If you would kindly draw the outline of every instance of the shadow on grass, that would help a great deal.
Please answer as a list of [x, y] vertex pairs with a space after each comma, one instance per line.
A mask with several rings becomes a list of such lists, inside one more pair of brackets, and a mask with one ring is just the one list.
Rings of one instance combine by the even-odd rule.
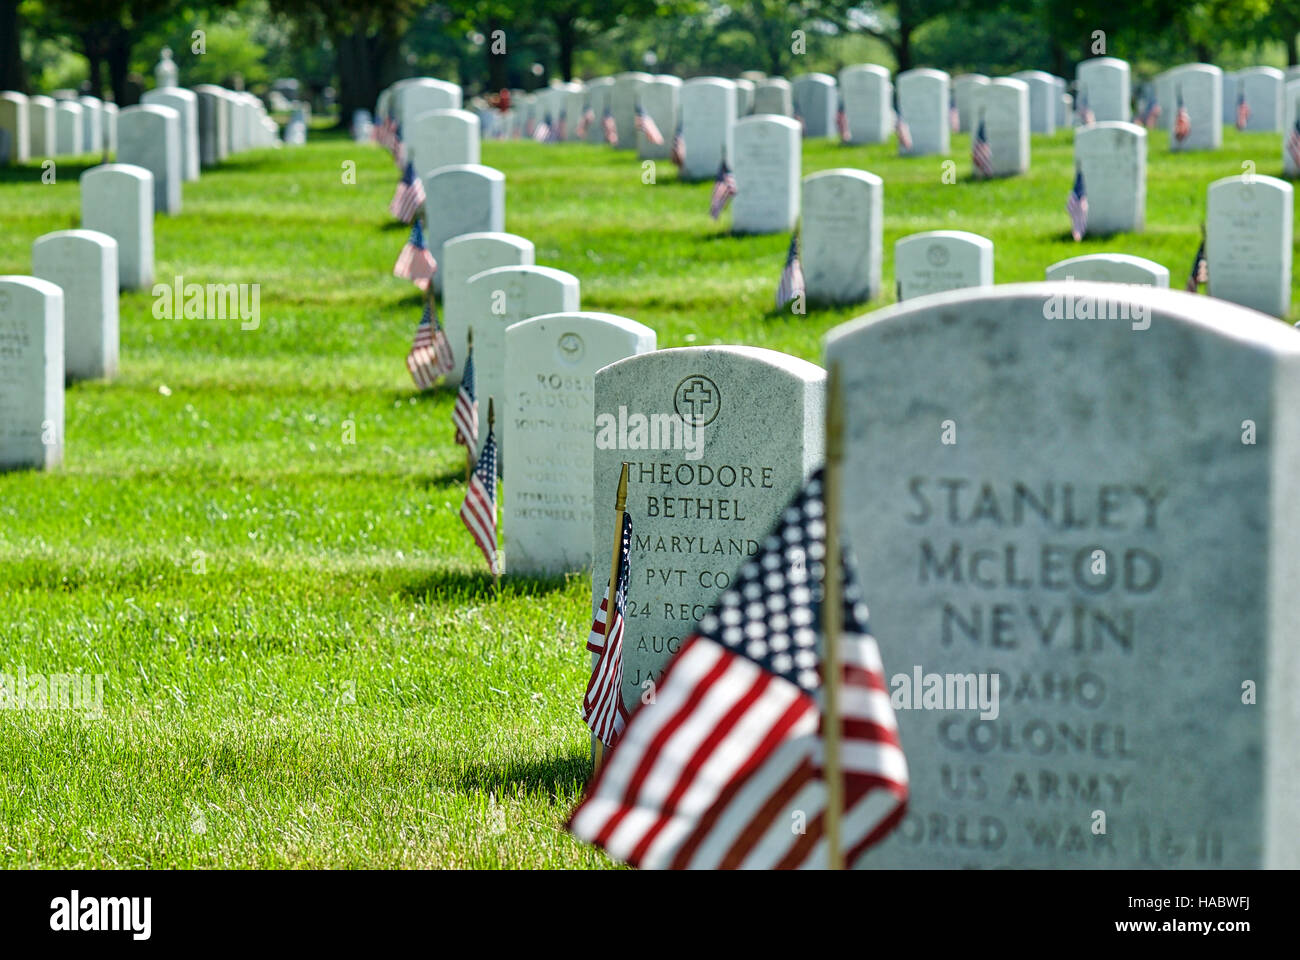
[[581, 792], [583, 786], [591, 776], [592, 762], [586, 752], [527, 760], [508, 760], [498, 764], [476, 763], [468, 765], [456, 780], [456, 789], [465, 792], [488, 792], [503, 796], [520, 789], [529, 794], [544, 792], [554, 801], [561, 796], [569, 797]]
[[[45, 172], [41, 165], [44, 160], [36, 160], [21, 166], [0, 166], [0, 184], [9, 183], [41, 183]], [[55, 160], [54, 173], [59, 180], [78, 179], [87, 170], [105, 163], [113, 162], [112, 160], [86, 157], [79, 157], [74, 160], [61, 160], [57, 158], [45, 158]]]
[[507, 600], [536, 597], [568, 589], [569, 579], [565, 577], [542, 577], [503, 575], [497, 585], [486, 570], [470, 572], [451, 570], [439, 570], [431, 573], [414, 572], [396, 586], [397, 594], [414, 601], [444, 602], [450, 599], [471, 602], [489, 602], [499, 599]]

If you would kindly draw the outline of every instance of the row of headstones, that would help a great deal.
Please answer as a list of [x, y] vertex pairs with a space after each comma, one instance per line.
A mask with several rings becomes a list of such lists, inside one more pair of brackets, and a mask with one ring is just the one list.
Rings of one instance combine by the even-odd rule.
[[[145, 102], [116, 114], [117, 161], [88, 169], [80, 177], [82, 228], [43, 235], [33, 243], [33, 275], [0, 277], [0, 324], [5, 348], [0, 355], [0, 469], [54, 467], [63, 461], [64, 382], [82, 379], [110, 379], [116, 375], [119, 350], [119, 289], [150, 288], [154, 278], [154, 213], [176, 214], [181, 208], [181, 180], [198, 180], [200, 167], [241, 151], [275, 142], [277, 128], [255, 96], [209, 86], [190, 91], [169, 84], [144, 93]], [[25, 118], [30, 99], [16, 95], [4, 101], [14, 106], [14, 116]]]
[[97, 153], [111, 154], [117, 150], [118, 105], [92, 96], [79, 96], [73, 91], [57, 91], [54, 97], [39, 95], [30, 96], [14, 91], [0, 91], [0, 165], [22, 164], [34, 159]]

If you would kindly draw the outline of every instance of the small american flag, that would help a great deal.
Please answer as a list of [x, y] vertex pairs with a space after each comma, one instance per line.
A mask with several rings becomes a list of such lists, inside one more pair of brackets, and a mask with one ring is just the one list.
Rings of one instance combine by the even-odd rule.
[[567, 122], [566, 111], [562, 110], [559, 115], [558, 121], [551, 142], [561, 142], [567, 139]]
[[403, 223], [411, 223], [416, 213], [424, 204], [426, 197], [421, 180], [416, 176], [412, 162], [408, 162], [401, 178], [389, 207], [390, 213]]
[[838, 101], [836, 115], [835, 119], [837, 132], [842, 143], [849, 143], [851, 140], [851, 132], [843, 98], [841, 96]]
[[639, 103], [635, 108], [635, 117], [634, 124], [636, 129], [642, 132], [648, 142], [653, 145], [662, 145], [664, 141], [663, 136], [652, 117], [645, 112]]
[[985, 121], [981, 115], [975, 135], [972, 139], [971, 152], [972, 163], [979, 176], [986, 178], [993, 176], [993, 169], [991, 148], [986, 134]]
[[1072, 235], [1075, 241], [1079, 242], [1086, 235], [1088, 215], [1088, 204], [1085, 183], [1081, 168], [1077, 168], [1074, 184], [1067, 200], [1066, 208], [1070, 218]]
[[582, 717], [597, 739], [611, 748], [617, 742], [627, 723], [628, 715], [622, 696], [623, 673], [622, 666], [622, 647], [630, 573], [629, 558], [632, 530], [631, 514], [624, 512], [618, 577], [614, 593], [614, 618], [607, 641], [605, 632], [609, 592], [608, 587], [595, 615], [586, 649], [598, 655], [583, 700]]
[[1198, 293], [1200, 284], [1208, 283], [1208, 265], [1207, 261], [1204, 236], [1203, 235], [1193, 262], [1185, 288], [1187, 292]]
[[[567, 825], [572, 834], [641, 869], [814, 868], [827, 864], [821, 640], [825, 535], [821, 472], [816, 473], [783, 513], [781, 521], [673, 658], [658, 686], [654, 703], [639, 708]], [[850, 552], [837, 559], [844, 567], [844, 630], [841, 638], [843, 809], [840, 825], [845, 864], [852, 867], [903, 818], [910, 780], [876, 642], [871, 635]], [[805, 831], [790, 829], [795, 811], [804, 812]]]
[[551, 116], [548, 114], [541, 123], [536, 125], [531, 132], [531, 136], [534, 141], [541, 143], [551, 142], [552, 138]]
[[670, 157], [673, 164], [681, 171], [684, 167], [686, 156], [686, 146], [684, 138], [682, 125], [679, 122], [670, 149]]
[[960, 124], [959, 112], [955, 102], [955, 94], [950, 93], [949, 117], [950, 130], [954, 133], [959, 132]]
[[1300, 116], [1298, 116], [1295, 123], [1290, 130], [1286, 142], [1286, 148], [1292, 162], [1293, 169], [1300, 171]]
[[399, 170], [403, 170], [407, 162], [407, 150], [401, 135], [401, 125], [395, 125], [394, 130], [391, 151], [394, 162]]
[[427, 290], [430, 281], [437, 269], [436, 262], [426, 247], [420, 220], [416, 219], [412, 226], [411, 232], [398, 257], [393, 270], [395, 276], [412, 280], [420, 289]]
[[1177, 93], [1177, 104], [1173, 130], [1175, 141], [1180, 143], [1188, 138], [1191, 132], [1191, 124], [1189, 111], [1185, 105], [1180, 87]]
[[575, 131], [575, 134], [578, 139], [585, 139], [589, 129], [595, 118], [594, 112], [590, 104], [585, 104]]
[[496, 442], [491, 428], [471, 475], [465, 499], [460, 509], [460, 517], [487, 561], [490, 573], [498, 574], [496, 514]]
[[1155, 128], [1162, 113], [1162, 109], [1157, 99], [1152, 98], [1147, 107], [1141, 121], [1142, 125], [1149, 129]]
[[730, 201], [737, 194], [737, 186], [735, 178], [723, 158], [716, 176], [711, 196], [709, 212], [714, 221], [718, 219]]
[[1240, 131], [1245, 131], [1252, 113], [1246, 101], [1245, 95], [1243, 90], [1238, 96], [1236, 111], [1236, 128]]
[[909, 126], [904, 119], [901, 110], [895, 110], [895, 130], [898, 141], [899, 148], [903, 151], [910, 151], [912, 148], [912, 139]]
[[1088, 105], [1088, 100], [1086, 89], [1081, 89], [1079, 101], [1076, 113], [1076, 118], [1078, 125], [1086, 126], [1095, 123], [1095, 115]]
[[455, 443], [466, 447], [472, 453], [477, 450], [478, 436], [478, 413], [475, 389], [475, 378], [472, 346], [467, 352], [463, 373], [452, 415], [452, 422], [455, 429]]
[[411, 349], [406, 358], [406, 366], [419, 390], [428, 390], [434, 386], [439, 376], [449, 373], [455, 366], [451, 348], [437, 315], [436, 309], [431, 300], [426, 302]]
[[798, 235], [797, 230], [792, 236], [775, 297], [777, 309], [781, 309], [790, 301], [804, 295], [805, 289], [804, 278], [798, 252]]
[[604, 112], [602, 123], [604, 138], [609, 145], [613, 147], [618, 147], [619, 139], [616, 122], [608, 108]]

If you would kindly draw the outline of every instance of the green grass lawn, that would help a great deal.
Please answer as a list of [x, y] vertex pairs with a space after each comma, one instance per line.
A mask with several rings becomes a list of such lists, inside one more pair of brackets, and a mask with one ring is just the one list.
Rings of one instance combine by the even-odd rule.
[[[0, 710], [0, 867], [596, 867], [610, 862], [559, 830], [589, 771], [588, 740], [576, 707], [586, 681], [589, 578], [542, 582], [506, 579], [496, 593], [457, 517], [464, 459], [452, 440], [449, 392], [417, 396], [402, 362], [420, 312], [418, 291], [390, 273], [406, 231], [385, 213], [397, 174], [384, 151], [316, 131], [309, 147], [246, 153], [184, 188], [184, 213], [156, 219], [157, 279], [261, 284], [261, 328], [247, 332], [234, 321], [155, 320], [149, 291], [121, 296], [122, 371], [115, 383], [79, 383], [67, 390], [66, 465], [56, 472], [0, 474], [0, 672], [103, 674], [103, 716], [41, 710]], [[789, 237], [731, 238], [706, 215], [710, 184], [680, 185], [666, 162], [651, 187], [632, 154], [587, 146], [487, 142], [482, 161], [507, 173], [507, 229], [534, 240], [538, 262], [579, 276], [583, 308], [626, 315], [658, 330], [660, 346], [746, 342], [818, 360], [822, 333], [866, 307], [777, 316], [771, 302]], [[994, 240], [997, 282], [1041, 280], [1046, 265], [1076, 253], [1116, 251], [1154, 258], [1182, 283], [1198, 242], [1207, 184], [1253, 160], [1257, 174], [1281, 175], [1280, 135], [1227, 132], [1221, 152], [1170, 156], [1165, 132], [1152, 137], [1145, 234], [1070, 242], [1064, 204], [1072, 182], [1071, 133], [1034, 139], [1032, 172], [1015, 180], [969, 183], [969, 136], [953, 138], [958, 183], [943, 184], [941, 158], [899, 160], [891, 147], [841, 148], [825, 141], [804, 143], [804, 172], [840, 166], [865, 168], [885, 178], [885, 287], [892, 289], [893, 242], [908, 232], [969, 229]], [[30, 273], [30, 242], [45, 232], [79, 226], [78, 176], [94, 159], [60, 165], [57, 184], [41, 185], [38, 166], [0, 171], [0, 273]], [[342, 183], [345, 162], [356, 161], [356, 185]]]

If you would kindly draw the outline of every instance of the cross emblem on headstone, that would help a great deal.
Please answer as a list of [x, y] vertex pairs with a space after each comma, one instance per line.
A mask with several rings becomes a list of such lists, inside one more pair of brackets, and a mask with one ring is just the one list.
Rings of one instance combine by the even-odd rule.
[[719, 414], [721, 403], [720, 392], [716, 384], [708, 377], [701, 375], [691, 375], [680, 381], [674, 393], [674, 406], [677, 413], [685, 422], [693, 426], [703, 426], [713, 421]]
[[712, 403], [713, 397], [712, 392], [708, 390], [700, 380], [693, 380], [686, 394], [682, 398], [691, 405], [691, 417], [696, 418], [702, 416], [704, 412], [704, 405]]

